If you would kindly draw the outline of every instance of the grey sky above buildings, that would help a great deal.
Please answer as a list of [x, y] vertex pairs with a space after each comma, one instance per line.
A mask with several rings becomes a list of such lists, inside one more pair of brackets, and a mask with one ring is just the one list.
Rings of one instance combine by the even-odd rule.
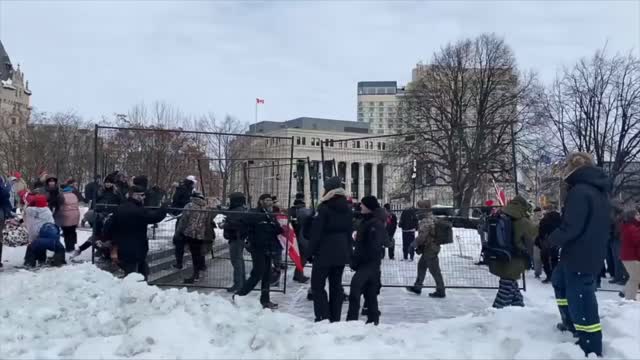
[[447, 42], [491, 31], [504, 37], [514, 50], [521, 69], [535, 69], [544, 81], [550, 81], [559, 68], [591, 54], [606, 43], [610, 52], [640, 50], [640, 2], [636, 1], [416, 1], [412, 2], [354, 1], [281, 2], [159, 1], [0, 1], [0, 37], [14, 65], [20, 62], [33, 92], [32, 101], [38, 110], [50, 112], [72, 110], [89, 119], [125, 112], [136, 103], [162, 100], [193, 114], [212, 112], [221, 117], [228, 114], [247, 122], [253, 122], [256, 96], [266, 100], [260, 111], [260, 120], [280, 121], [305, 116], [356, 120], [356, 82], [370, 80], [397, 80], [401, 85], [410, 80], [412, 67], [419, 61], [428, 62], [434, 52]]

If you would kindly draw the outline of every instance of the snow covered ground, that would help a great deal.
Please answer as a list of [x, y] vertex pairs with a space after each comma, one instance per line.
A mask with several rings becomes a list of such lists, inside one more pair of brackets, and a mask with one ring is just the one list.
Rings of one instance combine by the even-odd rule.
[[[163, 290], [137, 281], [141, 279], [136, 274], [122, 280], [87, 263], [52, 269], [43, 269], [36, 272], [21, 270], [0, 273], [0, 358], [22, 359], [45, 358], [73, 358], [77, 359], [118, 358], [150, 359], [165, 358], [201, 359], [205, 358], [370, 359], [406, 358], [485, 359], [581, 359], [585, 356], [574, 344], [572, 336], [553, 330], [558, 317], [550, 287], [533, 283], [526, 294], [527, 307], [496, 311], [485, 307], [472, 313], [448, 319], [435, 319], [422, 323], [382, 324], [376, 327], [359, 322], [330, 324], [326, 323], [315, 324], [305, 319], [280, 311], [273, 312], [259, 308], [256, 294], [240, 300], [237, 306], [215, 293], [206, 294], [178, 289]], [[617, 299], [613, 293], [599, 293], [606, 358], [640, 359], [640, 304]], [[439, 303], [457, 302], [456, 296], [450, 296]], [[429, 302], [424, 295], [425, 306], [438, 306], [438, 302]]]

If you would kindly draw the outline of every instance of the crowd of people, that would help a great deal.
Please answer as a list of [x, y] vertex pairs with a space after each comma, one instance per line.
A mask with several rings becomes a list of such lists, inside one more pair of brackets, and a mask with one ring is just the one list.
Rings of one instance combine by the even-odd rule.
[[[452, 242], [452, 223], [446, 218], [436, 217], [430, 200], [417, 201], [417, 208], [405, 209], [398, 220], [388, 204], [382, 206], [375, 196], [365, 196], [354, 204], [338, 176], [324, 180], [324, 191], [316, 208], [305, 205], [303, 194], [298, 194], [290, 209], [281, 209], [275, 196], [264, 194], [259, 197], [255, 208], [250, 209], [244, 193], [230, 193], [227, 208], [209, 206], [206, 198], [197, 191], [196, 177], [188, 176], [166, 193], [156, 186], [149, 187], [147, 176], [135, 176], [130, 183], [124, 174], [116, 172], [86, 185], [84, 197], [73, 178], [60, 184], [57, 178], [44, 174], [28, 188], [19, 175], [0, 179], [0, 227], [21, 208], [29, 242], [25, 256], [25, 266], [46, 262], [46, 250], [53, 251], [53, 265], [64, 265], [67, 252], [73, 258], [94, 244], [98, 255], [119, 265], [126, 274], [137, 272], [148, 278], [147, 254], [149, 250], [148, 227], [172, 215], [176, 220], [174, 237], [176, 268], [183, 269], [185, 247], [189, 248], [193, 263], [191, 275], [183, 280], [186, 285], [198, 282], [206, 269], [205, 255], [210, 251], [215, 238], [215, 227], [220, 226], [228, 243], [230, 261], [233, 268], [233, 282], [228, 289], [234, 298], [248, 295], [260, 283], [260, 302], [266, 310], [279, 307], [270, 300], [270, 287], [279, 280], [285, 251], [279, 238], [285, 230], [277, 218], [285, 214], [291, 222], [303, 264], [311, 263], [310, 279], [297, 267], [293, 280], [303, 283], [310, 281], [308, 297], [312, 301], [315, 321], [341, 321], [343, 302], [348, 301], [347, 321], [357, 320], [361, 314], [367, 317], [367, 323], [378, 324], [381, 316], [378, 301], [381, 285], [381, 265], [384, 258], [394, 259], [395, 236], [398, 226], [402, 232], [402, 261], [413, 261], [418, 254], [415, 284], [406, 290], [421, 295], [427, 270], [435, 280], [435, 291], [428, 295], [433, 298], [446, 298], [446, 291], [439, 258], [441, 246]], [[626, 286], [620, 296], [635, 301], [640, 283], [640, 209], [632, 204], [617, 204], [609, 198], [609, 179], [588, 154], [577, 153], [569, 155], [564, 171], [565, 195], [561, 202], [548, 202], [541, 210], [521, 196], [516, 196], [503, 207], [493, 207], [490, 202], [482, 209], [477, 228], [482, 242], [481, 265], [487, 265], [489, 272], [499, 278], [499, 288], [492, 306], [499, 309], [509, 306], [525, 306], [518, 282], [526, 271], [533, 268], [536, 277], [547, 275], [542, 282], [552, 284], [560, 314], [559, 330], [573, 332], [585, 354], [602, 355], [602, 332], [595, 293], [604, 272], [611, 272], [613, 283]], [[81, 221], [92, 225], [94, 237], [76, 248], [80, 202], [88, 202], [90, 210]], [[342, 283], [344, 270], [348, 265], [354, 272], [347, 295]], [[252, 268], [247, 278], [244, 257], [245, 248], [251, 256]], [[216, 214], [225, 214], [223, 223], [215, 224]]]

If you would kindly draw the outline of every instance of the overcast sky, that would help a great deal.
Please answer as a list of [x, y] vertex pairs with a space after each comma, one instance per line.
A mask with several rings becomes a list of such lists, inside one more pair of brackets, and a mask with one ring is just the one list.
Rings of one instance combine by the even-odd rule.
[[90, 119], [127, 111], [135, 103], [163, 100], [193, 114], [212, 112], [219, 116], [229, 114], [248, 122], [253, 122], [256, 96], [266, 100], [260, 111], [259, 119], [280, 121], [302, 116], [356, 120], [356, 82], [368, 80], [396, 80], [404, 84], [410, 79], [412, 67], [419, 61], [427, 61], [438, 48], [448, 42], [486, 32], [495, 32], [512, 45], [521, 69], [535, 69], [545, 81], [552, 79], [557, 69], [593, 52], [607, 42], [610, 52], [640, 49], [640, 3], [636, 1], [494, 1], [420, 1], [416, 2], [350, 1], [284, 2], [156, 1], [0, 1], [0, 37], [14, 64], [20, 63], [30, 82], [33, 106], [48, 112], [73, 110]]

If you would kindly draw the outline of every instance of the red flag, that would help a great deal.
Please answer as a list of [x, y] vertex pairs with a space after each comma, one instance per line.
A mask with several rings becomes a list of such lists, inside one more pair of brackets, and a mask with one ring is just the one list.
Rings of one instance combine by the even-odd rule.
[[264, 102], [264, 99], [256, 98], [256, 104], [264, 104], [265, 100]]
[[[302, 271], [303, 269], [302, 261], [294, 229], [289, 223], [287, 215], [277, 214], [276, 218], [283, 230], [282, 234], [278, 235], [278, 238], [283, 248], [286, 249], [289, 256], [294, 263], [297, 270]], [[288, 243], [288, 249], [286, 248]]]

